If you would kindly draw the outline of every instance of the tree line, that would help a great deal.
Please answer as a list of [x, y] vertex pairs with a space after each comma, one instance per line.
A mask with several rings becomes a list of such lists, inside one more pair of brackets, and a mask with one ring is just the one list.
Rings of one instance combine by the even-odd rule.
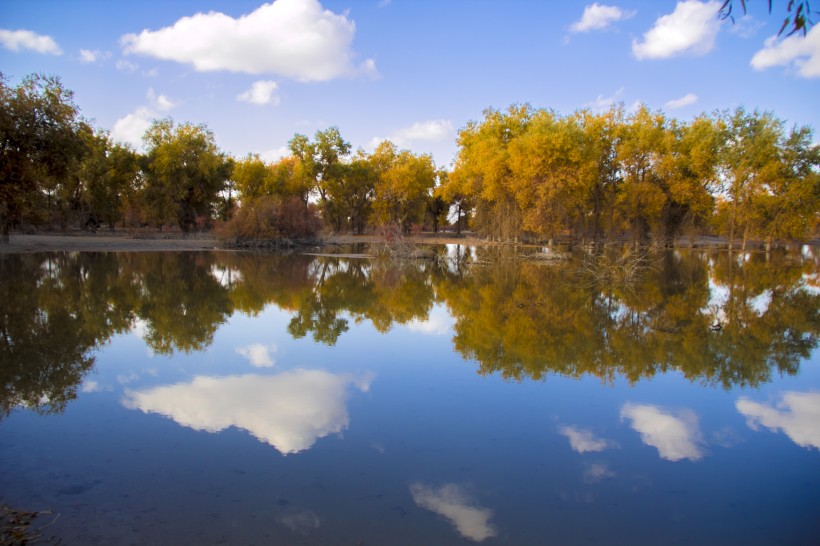
[[473, 214], [472, 227], [488, 237], [506, 240], [524, 237], [549, 240], [568, 235], [581, 240], [615, 239], [626, 235], [638, 243], [671, 241], [675, 238], [716, 232], [727, 235], [730, 245], [740, 238], [744, 249], [749, 238], [776, 239], [800, 239], [812, 233], [818, 223], [820, 147], [813, 143], [813, 130], [805, 126], [786, 130], [784, 122], [768, 112], [737, 110], [696, 117], [692, 122], [682, 122], [642, 106], [630, 114], [619, 104], [600, 114], [583, 110], [567, 115], [517, 104], [504, 111], [486, 109], [482, 122], [471, 122], [459, 133], [457, 161], [445, 184], [438, 190], [448, 201]]
[[156, 119], [143, 137], [145, 152], [139, 153], [88, 122], [59, 78], [34, 74], [13, 88], [0, 76], [0, 234], [6, 238], [12, 228], [76, 225], [84, 229], [177, 225], [182, 232], [219, 226], [230, 237], [250, 239], [310, 236], [322, 229], [363, 234], [387, 227], [406, 233], [450, 224], [459, 233], [467, 227], [486, 237], [502, 241], [615, 240], [665, 244], [678, 237], [720, 233], [745, 247], [749, 239], [801, 239], [816, 233], [820, 200], [820, 146], [813, 143], [813, 130], [805, 125], [791, 128], [771, 113], [736, 109], [683, 122], [643, 107], [629, 113], [619, 104], [602, 113], [580, 110], [568, 115], [517, 104], [503, 110], [489, 109], [459, 132], [457, 157], [452, 170], [438, 169], [430, 155], [413, 153], [385, 140], [371, 153], [353, 149], [335, 126], [316, 132], [313, 138], [296, 133], [288, 144], [290, 155], [272, 163], [253, 153], [237, 160], [219, 149], [208, 126]]

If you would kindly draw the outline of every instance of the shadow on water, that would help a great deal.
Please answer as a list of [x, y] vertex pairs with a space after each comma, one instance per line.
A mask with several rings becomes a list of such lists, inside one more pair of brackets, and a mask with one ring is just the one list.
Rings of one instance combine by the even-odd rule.
[[[434, 304], [445, 305], [454, 320], [452, 345], [466, 360], [475, 361], [480, 374], [499, 374], [506, 378], [543, 380], [554, 374], [572, 377], [591, 375], [608, 382], [620, 376], [632, 382], [676, 370], [692, 381], [718, 386], [757, 385], [769, 381], [773, 373], [794, 374], [816, 346], [820, 322], [820, 296], [816, 263], [795, 253], [747, 254], [702, 251], [662, 253], [627, 279], [607, 274], [590, 276], [590, 258], [578, 255], [559, 260], [498, 259], [498, 249], [439, 249], [438, 259], [395, 261], [295, 255], [277, 256], [234, 253], [61, 253], [0, 256], [0, 418], [19, 406], [46, 413], [63, 411], [94, 364], [94, 350], [115, 335], [141, 326], [147, 346], [157, 354], [206, 350], [216, 331], [234, 312], [254, 316], [271, 304], [292, 314], [287, 330], [295, 338], [309, 337], [331, 346], [354, 324], [368, 321], [382, 334], [397, 324], [427, 321]], [[619, 263], [620, 257], [598, 258], [595, 263]]]

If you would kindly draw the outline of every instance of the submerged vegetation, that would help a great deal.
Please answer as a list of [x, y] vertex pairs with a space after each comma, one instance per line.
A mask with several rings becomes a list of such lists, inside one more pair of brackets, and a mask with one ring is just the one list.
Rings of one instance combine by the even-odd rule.
[[385, 140], [371, 153], [354, 149], [335, 126], [318, 132], [312, 138], [296, 133], [289, 143], [290, 155], [271, 164], [252, 154], [237, 160], [221, 151], [207, 126], [157, 119], [143, 136], [143, 154], [115, 141], [83, 119], [71, 93], [57, 78], [32, 74], [14, 88], [0, 75], [0, 233], [6, 239], [11, 229], [76, 226], [88, 230], [119, 225], [131, 231], [175, 226], [184, 233], [216, 227], [225, 238], [241, 244], [259, 240], [313, 237], [319, 231], [366, 233], [390, 227], [404, 234], [450, 226], [459, 233], [466, 228], [498, 241], [618, 240], [665, 245], [681, 237], [719, 233], [745, 249], [750, 239], [764, 240], [769, 248], [777, 240], [802, 239], [816, 235], [820, 213], [820, 149], [809, 126], [788, 128], [773, 113], [737, 109], [680, 121], [642, 106], [631, 112], [618, 105], [603, 113], [582, 110], [566, 115], [525, 105], [486, 110], [481, 121], [468, 123], [458, 134], [458, 154], [451, 170], [438, 169], [429, 155], [416, 155]]

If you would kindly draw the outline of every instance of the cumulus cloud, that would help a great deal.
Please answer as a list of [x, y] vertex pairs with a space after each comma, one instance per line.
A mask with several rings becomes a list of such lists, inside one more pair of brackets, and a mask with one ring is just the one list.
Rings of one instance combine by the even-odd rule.
[[687, 93], [687, 94], [677, 99], [673, 99], [666, 102], [664, 105], [665, 108], [673, 110], [682, 108], [689, 105], [696, 103], [698, 99], [698, 96], [692, 93]]
[[775, 37], [771, 37], [766, 40], [763, 48], [754, 55], [750, 64], [755, 70], [764, 70], [776, 66], [785, 66], [794, 70], [798, 76], [805, 78], [820, 78], [820, 25], [816, 25], [804, 36], [797, 34], [779, 40]]
[[0, 29], [0, 43], [5, 48], [11, 51], [18, 52], [25, 50], [31, 50], [43, 54], [62, 55], [62, 51], [56, 42], [52, 37], [46, 35], [42, 35], [29, 30], [13, 30]]
[[276, 345], [252, 344], [245, 347], [236, 348], [236, 353], [248, 359], [251, 365], [255, 367], [273, 367], [275, 363], [272, 354], [277, 351]]
[[582, 32], [587, 32], [591, 30], [601, 30], [605, 29], [615, 22], [633, 17], [636, 12], [622, 10], [616, 6], [610, 6], [594, 3], [585, 7], [581, 19], [570, 26], [570, 31], [575, 33]]
[[142, 138], [155, 119], [161, 117], [163, 113], [173, 109], [177, 104], [166, 96], [161, 94], [157, 95], [153, 89], [149, 88], [145, 94], [150, 106], [143, 106], [115, 121], [111, 134], [112, 139], [130, 144], [136, 149], [140, 149], [142, 145]]
[[639, 433], [643, 442], [647, 445], [657, 448], [661, 457], [666, 460], [677, 461], [684, 459], [699, 460], [704, 455], [700, 447], [701, 438], [696, 415], [689, 410], [680, 411], [677, 416], [668, 413], [653, 405], [638, 405], [627, 403], [621, 408], [621, 419], [629, 419], [633, 429]]
[[93, 63], [103, 59], [111, 58], [111, 52], [103, 52], [98, 50], [94, 50], [80, 49], [80, 62], [85, 63]]
[[340, 77], [362, 74], [376, 75], [375, 64], [370, 58], [356, 67], [351, 46], [356, 30], [355, 23], [344, 14], [339, 15], [323, 8], [318, 0], [276, 0], [238, 18], [214, 11], [181, 18], [171, 26], [156, 30], [144, 30], [138, 34], [127, 34], [120, 39], [125, 54], [138, 54], [191, 65], [198, 71], [227, 71], [257, 74], [275, 74], [301, 81], [325, 81]]
[[410, 491], [414, 501], [419, 507], [433, 512], [442, 516], [450, 522], [463, 537], [478, 542], [496, 536], [497, 532], [489, 522], [493, 514], [491, 510], [478, 506], [467, 492], [463, 486], [453, 483], [446, 484], [438, 488], [419, 483], [410, 485]]
[[146, 107], [140, 107], [140, 108], [115, 121], [111, 134], [113, 140], [127, 143], [138, 149], [142, 146], [142, 138], [156, 117], [156, 113]]
[[414, 123], [414, 124], [408, 127], [401, 129], [394, 134], [394, 138], [398, 141], [440, 141], [445, 140], [451, 137], [453, 133], [453, 126], [450, 120], [439, 119]]
[[215, 433], [233, 426], [248, 431], [259, 440], [272, 446], [283, 454], [296, 453], [310, 448], [317, 439], [344, 430], [348, 425], [349, 419], [345, 403], [348, 386], [353, 385], [366, 393], [373, 377], [359, 377], [316, 370], [296, 370], [270, 376], [249, 374], [240, 376], [216, 377], [199, 376], [190, 382], [138, 391], [128, 391], [122, 402], [125, 407], [166, 416], [185, 427]]
[[261, 80], [253, 83], [250, 89], [237, 96], [237, 100], [240, 101], [258, 105], [272, 104], [275, 106], [280, 103], [280, 99], [276, 92], [278, 91], [278, 85], [275, 81], [267, 80]]
[[645, 33], [642, 40], [633, 40], [632, 51], [637, 59], [663, 59], [683, 54], [704, 55], [713, 49], [720, 26], [720, 21], [717, 16], [721, 3], [717, 1], [702, 2], [695, 0], [686, 0], [678, 2], [673, 13], [659, 17], [651, 29]]
[[800, 446], [820, 449], [820, 392], [795, 392], [791, 391], [783, 394], [781, 401], [776, 406], [752, 401], [746, 398], [740, 398], [736, 403], [736, 407], [740, 413], [746, 417], [747, 426], [755, 430], [762, 426], [774, 431], [781, 430], [794, 442]]
[[373, 148], [377, 147], [382, 141], [388, 140], [401, 147], [408, 147], [415, 143], [424, 142], [443, 142], [452, 139], [455, 133], [451, 120], [439, 119], [435, 120], [421, 121], [395, 131], [389, 137], [374, 137], [369, 142], [369, 146]]
[[611, 447], [611, 443], [605, 439], [596, 437], [591, 431], [572, 426], [564, 426], [559, 431], [562, 435], [568, 438], [571, 448], [578, 453], [593, 452], [599, 452]]

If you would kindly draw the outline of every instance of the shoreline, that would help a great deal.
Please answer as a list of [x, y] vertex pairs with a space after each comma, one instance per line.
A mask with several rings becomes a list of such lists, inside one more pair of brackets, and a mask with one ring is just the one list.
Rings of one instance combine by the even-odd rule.
[[[235, 252], [246, 250], [225, 245], [218, 239], [209, 234], [195, 234], [184, 237], [176, 233], [164, 235], [144, 236], [136, 238], [124, 231], [97, 235], [84, 233], [48, 234], [11, 234], [9, 244], [0, 243], [0, 254], [20, 254], [42, 252], [155, 252], [178, 251], [212, 251]], [[457, 244], [469, 246], [510, 246], [510, 244], [491, 241], [471, 235], [437, 234], [432, 233], [404, 238], [404, 242], [411, 244]], [[374, 235], [332, 235], [304, 245], [305, 249], [327, 246], [362, 244], [386, 244], [382, 237]], [[703, 236], [697, 238], [695, 248], [727, 249], [727, 240], [719, 237]], [[816, 240], [790, 243], [792, 245], [803, 245], [820, 246], [820, 241]], [[760, 250], [756, 241], [747, 248], [747, 252]], [[681, 240], [678, 248], [688, 248], [688, 241]], [[540, 247], [544, 245], [525, 244], [521, 242], [518, 246]]]

